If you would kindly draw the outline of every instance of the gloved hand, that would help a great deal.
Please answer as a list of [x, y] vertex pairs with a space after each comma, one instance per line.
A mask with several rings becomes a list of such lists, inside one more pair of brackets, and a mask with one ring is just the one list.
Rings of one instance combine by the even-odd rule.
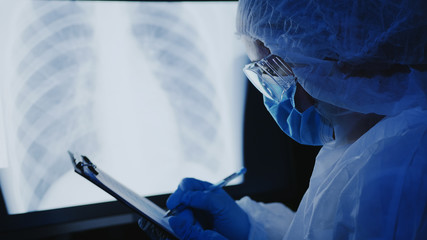
[[208, 235], [214, 239], [220, 239], [221, 235], [231, 240], [235, 240], [247, 239], [249, 234], [250, 226], [249, 220], [247, 215], [237, 204], [223, 189], [219, 189], [209, 192], [205, 191], [212, 184], [210, 183], [191, 178], [183, 179], [178, 188], [169, 198], [166, 203], [168, 208], [172, 209], [181, 204], [187, 206], [190, 211], [186, 210], [176, 216], [171, 217], [169, 220], [170, 225], [177, 235], [183, 239], [205, 239]]
[[195, 220], [192, 210], [187, 209], [182, 212], [176, 216], [170, 218], [169, 223], [172, 228], [177, 236], [184, 240], [188, 239], [195, 240], [227, 240], [226, 238], [217, 232], [210, 230], [204, 230], [200, 224]]

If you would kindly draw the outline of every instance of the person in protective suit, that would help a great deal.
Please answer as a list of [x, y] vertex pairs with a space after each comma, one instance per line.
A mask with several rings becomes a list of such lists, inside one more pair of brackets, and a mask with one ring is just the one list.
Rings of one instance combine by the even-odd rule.
[[406, 239], [427, 239], [427, 32], [427, 2], [423, 0], [366, 0], [345, 2], [332, 0], [291, 1], [287, 0], [240, 0], [237, 15], [237, 30], [246, 46], [248, 55], [252, 62], [243, 69], [249, 80], [263, 93], [265, 106], [285, 133], [299, 143], [311, 145], [323, 145], [317, 156], [309, 187], [295, 213], [280, 203], [265, 204], [253, 201], [247, 196], [235, 202], [223, 189], [211, 192], [204, 191], [212, 184], [195, 179], [185, 178], [167, 201], [167, 206], [171, 209], [181, 204], [187, 205], [188, 209], [169, 219], [169, 224], [181, 239]]

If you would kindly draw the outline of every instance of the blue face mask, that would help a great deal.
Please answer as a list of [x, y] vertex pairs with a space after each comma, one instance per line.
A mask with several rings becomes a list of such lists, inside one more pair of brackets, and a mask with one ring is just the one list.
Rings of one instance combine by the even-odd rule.
[[296, 89], [296, 85], [294, 83], [283, 95], [281, 102], [276, 102], [264, 96], [264, 103], [270, 113], [282, 130], [290, 137], [299, 143], [307, 145], [322, 145], [333, 140], [333, 128], [316, 110], [313, 105], [302, 113], [300, 113], [295, 107], [294, 97]]

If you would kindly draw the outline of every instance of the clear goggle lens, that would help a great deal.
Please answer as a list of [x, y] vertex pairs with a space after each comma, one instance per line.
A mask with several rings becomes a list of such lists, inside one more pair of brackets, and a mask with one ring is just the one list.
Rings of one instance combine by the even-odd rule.
[[291, 66], [284, 61], [278, 56], [274, 55], [270, 55], [265, 58], [253, 63], [246, 65], [243, 70], [245, 74], [252, 84], [265, 96], [277, 102], [281, 102], [285, 93], [290, 87], [296, 83], [296, 78], [291, 68]]

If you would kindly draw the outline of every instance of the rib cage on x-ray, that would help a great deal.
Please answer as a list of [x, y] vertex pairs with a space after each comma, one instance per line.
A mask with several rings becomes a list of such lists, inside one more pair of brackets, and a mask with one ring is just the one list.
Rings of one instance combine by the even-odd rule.
[[42, 1], [33, 1], [30, 10], [23, 13], [27, 24], [22, 26], [23, 30], [19, 36], [21, 41], [17, 56], [16, 78], [12, 88], [15, 92], [16, 117], [18, 126], [16, 151], [19, 157], [23, 176], [27, 181], [19, 185], [24, 186], [21, 190], [29, 211], [35, 210], [53, 182], [70, 169], [69, 161], [64, 153], [70, 148], [93, 152], [96, 144], [95, 133], [86, 131], [93, 128], [91, 110], [93, 86], [94, 55], [90, 45], [93, 34], [93, 30], [86, 13], [74, 3], [58, 3], [53, 5]]
[[217, 166], [215, 160], [219, 156], [221, 144], [217, 127], [221, 122], [216, 104], [217, 97], [212, 77], [209, 73], [209, 61], [200, 46], [206, 45], [197, 30], [183, 17], [189, 14], [178, 4], [173, 8], [162, 8], [160, 4], [147, 4], [139, 6], [132, 15], [132, 31], [143, 55], [154, 60], [150, 66], [155, 75], [161, 83], [162, 88], [166, 91], [170, 103], [173, 107], [174, 115], [178, 124], [182, 147], [187, 160], [200, 163], [214, 168]]
[[[224, 92], [225, 79], [215, 79], [218, 69], [232, 60], [217, 64], [221, 53], [226, 53], [226, 48], [218, 53], [206, 50], [207, 46], [231, 46], [213, 41], [222, 30], [202, 32], [213, 22], [196, 22], [191, 16], [199, 16], [201, 21], [213, 18], [202, 16], [207, 8], [193, 8], [176, 3], [139, 3], [135, 5], [118, 3], [111, 5], [105, 3], [57, 1], [25, 1], [20, 19], [11, 35], [14, 47], [11, 51], [11, 77], [4, 81], [7, 118], [7, 154], [11, 164], [8, 174], [2, 174], [2, 190], [13, 192], [7, 201], [13, 205], [12, 212], [18, 213], [82, 203], [84, 197], [77, 197], [70, 204], [64, 191], [75, 197], [74, 191], [80, 191], [79, 187], [74, 188], [74, 176], [66, 151], [75, 150], [92, 158], [106, 166], [121, 176], [126, 168], [115, 169], [122, 165], [115, 157], [122, 157], [121, 151], [130, 149], [129, 160], [135, 166], [132, 176], [136, 179], [141, 168], [153, 175], [142, 176], [157, 181], [147, 192], [151, 194], [170, 190], [183, 175], [195, 173], [217, 179], [218, 171], [234, 169], [239, 156], [234, 150], [233, 139], [240, 130], [233, 127], [229, 118], [229, 96]], [[88, 201], [98, 201], [101, 195], [94, 193]], [[163, 181], [164, 172], [176, 174]], [[157, 97], [164, 98], [158, 103], [149, 102]], [[118, 44], [127, 44], [121, 49], [113, 49]], [[122, 118], [131, 118], [136, 120], [122, 122]], [[145, 190], [136, 185], [137, 190], [146, 194]], [[225, 69], [220, 75], [224, 77], [229, 70]], [[130, 185], [137, 182], [131, 177]], [[171, 163], [172, 167], [163, 165]], [[141, 122], [142, 127], [136, 126]]]

